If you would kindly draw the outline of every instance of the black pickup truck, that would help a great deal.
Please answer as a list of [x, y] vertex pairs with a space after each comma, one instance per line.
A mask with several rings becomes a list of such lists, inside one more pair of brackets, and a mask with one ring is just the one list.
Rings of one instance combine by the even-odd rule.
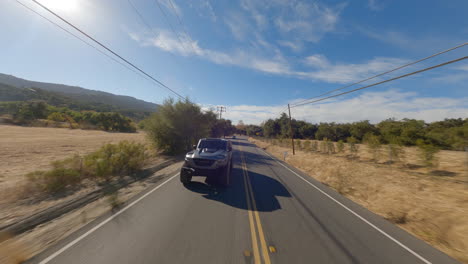
[[204, 176], [208, 177], [208, 182], [218, 183], [224, 186], [229, 185], [230, 176], [232, 167], [232, 143], [229, 141], [224, 139], [210, 138], [204, 138], [199, 140], [198, 144], [194, 146], [194, 150], [187, 153], [185, 157], [185, 161], [180, 173], [180, 179], [183, 184], [189, 184], [193, 176]]

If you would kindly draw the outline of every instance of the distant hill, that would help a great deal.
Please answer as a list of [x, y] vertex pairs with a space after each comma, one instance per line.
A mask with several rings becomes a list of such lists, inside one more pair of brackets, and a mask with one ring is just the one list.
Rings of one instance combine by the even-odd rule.
[[[44, 100], [53, 105], [62, 104], [75, 104], [74, 108], [89, 108], [81, 110], [111, 111], [126, 112], [153, 112], [157, 110], [158, 105], [156, 104], [137, 99], [133, 97], [113, 94], [105, 92], [86, 89], [81, 87], [59, 84], [30, 81], [13, 76], [0, 73], [0, 101], [19, 101], [35, 99], [39, 99]], [[20, 90], [12, 90], [13, 87]]]

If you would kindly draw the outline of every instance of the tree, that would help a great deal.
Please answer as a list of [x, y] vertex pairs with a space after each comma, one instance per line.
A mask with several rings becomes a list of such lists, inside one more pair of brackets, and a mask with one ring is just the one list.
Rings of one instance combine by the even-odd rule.
[[263, 130], [265, 137], [271, 138], [276, 137], [281, 134], [281, 128], [280, 124], [276, 120], [270, 119], [263, 124]]
[[201, 138], [208, 137], [211, 131], [211, 127], [216, 121], [216, 115], [212, 112], [203, 113], [199, 106], [187, 99], [175, 102], [173, 98], [167, 100], [159, 107], [157, 112], [150, 116], [145, 126], [149, 136], [157, 148], [171, 154], [177, 154], [188, 150]]
[[368, 120], [364, 120], [366, 121], [355, 122], [351, 124], [350, 131], [351, 136], [358, 140], [358, 141], [362, 141], [364, 137], [367, 133], [372, 133], [376, 134], [377, 133], [377, 129], [371, 124], [370, 124]]

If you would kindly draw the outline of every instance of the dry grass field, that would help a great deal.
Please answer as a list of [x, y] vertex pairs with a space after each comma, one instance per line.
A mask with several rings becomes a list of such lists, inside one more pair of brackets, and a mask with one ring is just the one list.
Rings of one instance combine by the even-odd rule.
[[[48, 169], [52, 161], [60, 160], [78, 154], [86, 154], [97, 150], [103, 145], [107, 143], [114, 143], [125, 140], [143, 143], [147, 141], [144, 133], [111, 133], [102, 131], [59, 128], [22, 127], [20, 126], [0, 125], [0, 225], [13, 221], [17, 218], [41, 209], [49, 207], [59, 202], [59, 199], [51, 199], [32, 204], [23, 204], [18, 198], [25, 195], [24, 191], [24, 187], [27, 183], [26, 174], [36, 170], [44, 170]], [[66, 198], [70, 199], [79, 194], [79, 192]]]
[[350, 158], [346, 147], [346, 152], [341, 154], [325, 154], [300, 150], [293, 156], [290, 149], [278, 146], [256, 139], [249, 139], [254, 143], [263, 148], [278, 158], [283, 160], [283, 152], [288, 151], [286, 161], [290, 164], [336, 190], [342, 194], [383, 217], [460, 261], [468, 264], [468, 187], [467, 152], [442, 151], [437, 154], [439, 165], [433, 169], [422, 166], [416, 148], [404, 148], [405, 155], [404, 160], [388, 165], [384, 150], [378, 162], [374, 161], [364, 145], [359, 146], [358, 158]]

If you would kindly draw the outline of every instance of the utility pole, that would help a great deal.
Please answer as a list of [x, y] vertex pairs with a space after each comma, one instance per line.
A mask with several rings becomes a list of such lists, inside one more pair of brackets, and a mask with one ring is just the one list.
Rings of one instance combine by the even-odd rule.
[[288, 104], [289, 120], [291, 141], [293, 154], [294, 156], [295, 154], [294, 137], [293, 129], [292, 125], [292, 121], [290, 109], [290, 105]]
[[225, 112], [226, 112], [226, 107], [222, 106], [218, 106], [217, 108], [217, 112], [219, 112], [219, 119], [223, 118], [222, 117], [222, 113]]

